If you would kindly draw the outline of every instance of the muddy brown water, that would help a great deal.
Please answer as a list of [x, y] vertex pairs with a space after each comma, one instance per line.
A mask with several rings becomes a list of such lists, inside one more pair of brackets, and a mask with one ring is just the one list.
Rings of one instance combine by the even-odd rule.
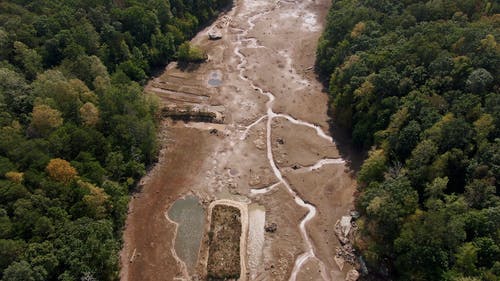
[[189, 196], [177, 200], [168, 211], [168, 215], [171, 220], [175, 221], [178, 225], [177, 233], [174, 246], [176, 253], [181, 260], [185, 262], [189, 272], [194, 272], [197, 263], [200, 246], [203, 233], [203, 229], [205, 221], [205, 211], [201, 205], [197, 197], [193, 196]]

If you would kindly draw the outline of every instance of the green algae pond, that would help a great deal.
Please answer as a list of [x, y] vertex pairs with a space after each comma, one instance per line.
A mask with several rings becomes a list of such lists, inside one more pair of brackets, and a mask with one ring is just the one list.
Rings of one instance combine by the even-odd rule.
[[171, 207], [168, 211], [168, 216], [171, 220], [175, 221], [178, 225], [174, 248], [178, 257], [185, 263], [189, 272], [193, 273], [195, 270], [198, 258], [199, 251], [202, 238], [205, 220], [205, 212], [197, 197], [190, 195], [184, 198], [178, 199]]

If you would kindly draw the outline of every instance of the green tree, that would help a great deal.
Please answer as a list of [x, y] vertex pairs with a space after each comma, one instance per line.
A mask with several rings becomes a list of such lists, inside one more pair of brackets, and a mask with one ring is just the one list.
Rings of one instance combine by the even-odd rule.
[[76, 58], [67, 59], [63, 61], [61, 67], [64, 74], [68, 77], [75, 77], [84, 82], [87, 87], [94, 89], [96, 88], [99, 79], [109, 80], [109, 76], [108, 71], [106, 67], [102, 62], [100, 58], [94, 55], [91, 56], [83, 55]]
[[187, 41], [186, 41], [179, 46], [177, 53], [177, 59], [182, 62], [197, 62], [206, 60], [206, 54], [204, 54], [202, 50], [195, 46], [193, 46]]
[[10, 265], [4, 272], [3, 276], [2, 281], [39, 281], [43, 280], [43, 276], [36, 272], [30, 265], [30, 264], [25, 261], [15, 262]]
[[0, 256], [0, 270], [4, 271], [3, 270], [18, 259], [25, 250], [26, 244], [24, 241], [20, 240], [0, 239], [0, 253], [3, 253]]
[[413, 280], [440, 280], [444, 272], [449, 268], [452, 261], [452, 254], [454, 249], [465, 239], [466, 235], [464, 228], [465, 224], [461, 216], [466, 210], [466, 206], [463, 200], [452, 197], [448, 197], [445, 202], [433, 199], [425, 203], [432, 209], [425, 213], [419, 214], [403, 225], [401, 233], [394, 241], [394, 246], [396, 258], [397, 271], [401, 274], [404, 279]]
[[38, 75], [37, 79], [33, 84], [33, 90], [35, 95], [41, 103], [46, 104], [60, 111], [66, 120], [70, 120], [77, 121], [78, 111], [82, 104], [82, 102], [93, 101], [95, 98], [93, 93], [86, 87], [84, 83], [76, 79], [67, 79], [60, 71], [50, 70]]
[[15, 59], [14, 60], [23, 70], [27, 78], [31, 80], [35, 78], [37, 74], [42, 70], [42, 59], [40, 55], [35, 50], [31, 49], [22, 42], [16, 41], [14, 44]]
[[422, 184], [428, 179], [430, 170], [429, 165], [433, 160], [437, 153], [438, 149], [436, 145], [433, 141], [429, 140], [424, 140], [418, 144], [412, 152], [410, 158], [408, 159], [406, 164], [408, 168], [408, 175], [412, 182], [418, 186]]
[[465, 190], [466, 199], [468, 203], [469, 203], [471, 207], [481, 209], [495, 206], [499, 203], [499, 199], [496, 195], [496, 188], [487, 181], [489, 180], [481, 180], [475, 179], [470, 183], [466, 185]]
[[493, 267], [500, 257], [500, 246], [492, 238], [488, 237], [478, 237], [473, 242], [474, 246], [478, 249], [477, 253], [478, 257], [477, 263], [478, 267], [484, 267], [489, 268]]
[[477, 255], [478, 249], [474, 245], [474, 244], [469, 242], [462, 245], [458, 250], [455, 256], [456, 260], [456, 266], [464, 275], [469, 276], [474, 276], [476, 273], [476, 264], [478, 259]]
[[47, 272], [48, 277], [55, 271], [59, 263], [59, 261], [56, 255], [54, 247], [52, 243], [48, 241], [45, 241], [41, 243], [30, 243], [26, 250], [23, 254], [23, 258], [33, 267], [37, 267], [42, 268]]
[[488, 90], [494, 80], [491, 74], [486, 70], [482, 68], [480, 68], [475, 70], [471, 73], [467, 79], [466, 84], [469, 90], [470, 90], [474, 93], [483, 93]]
[[384, 181], [374, 192], [370, 194], [370, 198], [364, 198], [361, 200], [365, 200], [369, 199], [366, 211], [368, 217], [378, 221], [378, 230], [377, 230], [384, 239], [389, 241], [393, 239], [397, 234], [401, 225], [408, 216], [414, 213], [418, 206], [418, 193], [411, 187], [410, 182], [405, 176], [400, 176], [394, 179], [390, 178]]
[[368, 159], [364, 162], [362, 167], [358, 175], [358, 181], [366, 184], [370, 182], [383, 180], [384, 173], [387, 169], [386, 165], [387, 161], [385, 154], [384, 156], [384, 151], [379, 149], [380, 150], [375, 150], [371, 151]]
[[0, 79], [2, 82], [0, 85], [0, 108], [2, 103], [6, 110], [7, 108], [15, 116], [19, 116], [23, 122], [27, 120], [27, 115], [31, 112], [32, 106], [32, 99], [31, 94], [29, 90], [27, 82], [21, 74], [7, 68], [0, 68]]
[[[364, 0], [356, 1], [340, 0], [333, 3], [328, 15], [326, 28], [318, 43], [316, 66], [321, 76], [328, 84], [332, 116], [336, 124], [350, 133], [354, 145], [372, 149], [358, 174], [359, 195], [355, 204], [361, 213], [359, 245], [373, 272], [384, 268], [391, 269], [387, 278], [398, 280], [479, 280], [496, 281], [500, 272], [500, 263], [483, 263], [487, 258], [498, 259], [490, 242], [498, 242], [499, 206], [497, 177], [500, 173], [499, 143], [500, 129], [498, 67], [500, 57], [495, 29], [498, 20], [492, 16], [500, 11], [500, 6], [492, 1], [380, 1]], [[414, 213], [404, 212], [404, 205], [399, 198], [412, 198]], [[410, 184], [394, 181], [401, 177], [409, 179]]]
[[4, 239], [10, 237], [10, 236], [12, 232], [12, 227], [13, 229], [12, 223], [5, 209], [0, 209], [0, 239]]

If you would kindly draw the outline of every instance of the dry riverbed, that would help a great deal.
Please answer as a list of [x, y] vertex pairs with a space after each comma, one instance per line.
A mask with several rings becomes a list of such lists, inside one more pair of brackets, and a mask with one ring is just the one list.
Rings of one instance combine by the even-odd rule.
[[[207, 262], [209, 258], [209, 221], [207, 216], [197, 262], [191, 270], [186, 270], [186, 264], [175, 251], [177, 224], [166, 216], [169, 208], [180, 198], [188, 194], [196, 196], [209, 217], [212, 202], [222, 199], [244, 205], [245, 214], [241, 213], [241, 228], [243, 240], [240, 249], [241, 280], [344, 280], [350, 266], [339, 269], [334, 260], [335, 250], [339, 245], [334, 233], [335, 222], [352, 209], [355, 183], [334, 142], [328, 132], [327, 97], [311, 69], [314, 63], [317, 41], [321, 33], [330, 1], [326, 0], [303, 1], [238, 0], [233, 9], [195, 37], [192, 42], [208, 52], [209, 61], [181, 71], [174, 63], [168, 66], [162, 75], [152, 80], [146, 88], [146, 93], [158, 96], [163, 106], [186, 107], [215, 112], [222, 123], [191, 123], [164, 121], [160, 132], [163, 146], [159, 162], [145, 178], [140, 192], [131, 201], [124, 236], [124, 247], [121, 253], [121, 280], [192, 280], [194, 275], [202, 279], [207, 278]], [[217, 26], [222, 39], [214, 41], [208, 40], [208, 32]], [[260, 231], [265, 225], [268, 231]]]

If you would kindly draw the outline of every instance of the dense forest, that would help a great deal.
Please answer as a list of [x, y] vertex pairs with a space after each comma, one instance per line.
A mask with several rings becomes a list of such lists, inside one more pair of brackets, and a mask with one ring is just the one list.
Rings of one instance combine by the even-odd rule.
[[498, 177], [500, 173], [500, 46], [496, 41], [500, 36], [500, 5], [498, 1], [473, 0], [394, 1], [352, 0], [335, 0], [329, 14], [327, 27], [320, 41], [317, 53], [317, 69], [328, 82], [332, 115], [336, 123], [351, 132], [353, 143], [363, 149], [369, 149], [369, 155], [358, 174], [359, 190], [356, 204], [363, 217], [359, 220], [361, 235], [356, 244], [373, 273], [399, 280], [500, 280], [500, 206]]
[[118, 280], [118, 255], [129, 195], [149, 164], [155, 160], [156, 146], [155, 102], [144, 98], [141, 85], [156, 67], [162, 66], [174, 58], [179, 46], [229, 4], [230, 0], [185, 0], [150, 0], [144, 1], [122, 0], [1, 0], [0, 6], [0, 281], [82, 280]]

